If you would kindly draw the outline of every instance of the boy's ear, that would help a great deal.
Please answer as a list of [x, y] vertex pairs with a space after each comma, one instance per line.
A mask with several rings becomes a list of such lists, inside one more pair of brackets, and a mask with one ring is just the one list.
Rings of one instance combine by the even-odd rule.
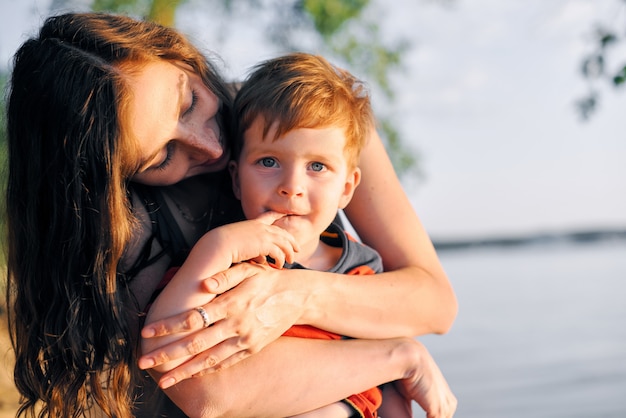
[[352, 171], [348, 173], [344, 187], [344, 190], [340, 198], [339, 203], [339, 209], [344, 209], [348, 204], [352, 198], [353, 195], [356, 188], [359, 184], [361, 179], [361, 172], [359, 168], [355, 167]]
[[232, 185], [233, 192], [236, 198], [240, 200], [241, 198], [241, 193], [239, 181], [238, 168], [237, 161], [231, 160], [228, 165], [229, 172], [231, 177]]

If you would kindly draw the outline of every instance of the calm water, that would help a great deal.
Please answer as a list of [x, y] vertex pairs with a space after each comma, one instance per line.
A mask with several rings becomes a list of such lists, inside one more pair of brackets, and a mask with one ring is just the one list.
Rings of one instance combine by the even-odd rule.
[[[440, 256], [459, 298], [459, 315], [452, 330], [444, 336], [429, 336], [421, 338], [440, 365], [459, 401], [456, 418], [523, 418], [626, 417], [626, 241], [590, 244], [564, 244], [502, 249], [483, 249], [441, 252]], [[414, 409], [414, 417], [424, 417], [422, 410]]]

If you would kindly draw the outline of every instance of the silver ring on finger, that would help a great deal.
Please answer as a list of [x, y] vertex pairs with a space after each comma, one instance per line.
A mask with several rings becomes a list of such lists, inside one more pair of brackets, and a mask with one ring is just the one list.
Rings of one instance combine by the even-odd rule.
[[203, 322], [203, 326], [204, 328], [208, 328], [211, 324], [210, 319], [208, 314], [204, 309], [203, 307], [197, 307], [195, 308], [194, 308], [200, 315], [202, 318]]

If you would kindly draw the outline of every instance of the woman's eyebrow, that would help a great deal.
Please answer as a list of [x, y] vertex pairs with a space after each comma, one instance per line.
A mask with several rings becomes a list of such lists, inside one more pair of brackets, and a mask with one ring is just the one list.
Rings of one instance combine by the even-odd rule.
[[177, 116], [180, 117], [184, 112], [183, 108], [182, 108], [184, 100], [186, 88], [189, 82], [189, 78], [183, 70], [178, 77], [177, 90], [178, 88], [178, 100], [177, 104], [178, 114]]

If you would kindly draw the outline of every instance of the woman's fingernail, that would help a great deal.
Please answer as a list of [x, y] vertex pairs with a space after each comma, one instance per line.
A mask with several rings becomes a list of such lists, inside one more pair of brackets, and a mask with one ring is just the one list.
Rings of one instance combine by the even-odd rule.
[[162, 389], [166, 389], [172, 386], [176, 383], [176, 381], [175, 379], [170, 377], [160, 382], [160, 385]]
[[146, 369], [154, 367], [156, 364], [156, 362], [151, 358], [143, 358], [139, 360], [138, 364], [141, 369]]
[[143, 338], [151, 338], [155, 336], [156, 334], [155, 330], [152, 328], [144, 328], [141, 333]]
[[219, 284], [219, 283], [217, 280], [213, 279], [209, 279], [207, 283], [208, 289], [211, 290], [215, 290], [218, 288]]

